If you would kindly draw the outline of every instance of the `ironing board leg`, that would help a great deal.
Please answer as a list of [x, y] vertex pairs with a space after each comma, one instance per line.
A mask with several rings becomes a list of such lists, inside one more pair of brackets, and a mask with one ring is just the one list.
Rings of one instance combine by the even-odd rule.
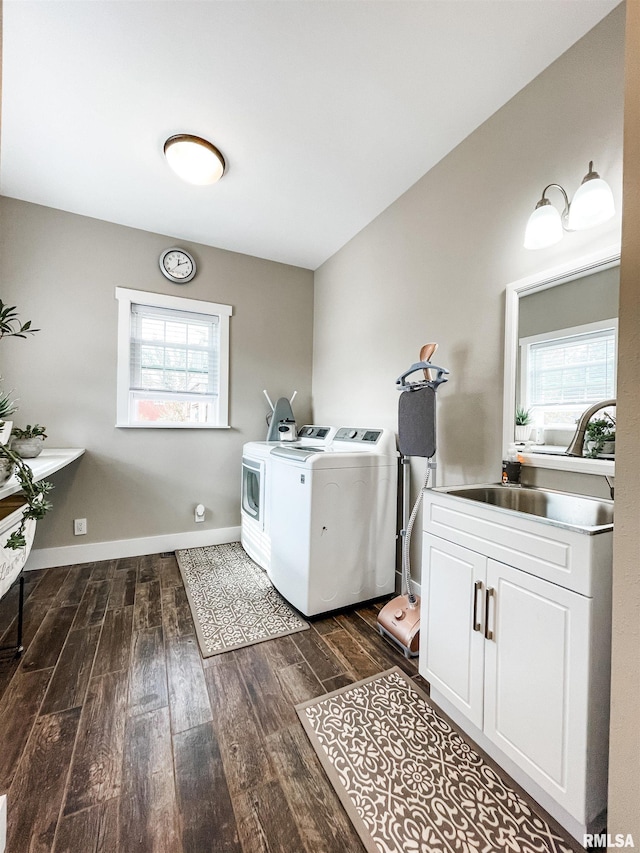
[[23, 644], [23, 619], [24, 597], [24, 584], [25, 586], [24, 572], [20, 576], [19, 599], [17, 636], [17, 644], [16, 655], [21, 655], [24, 649]]
[[17, 638], [16, 645], [6, 646], [0, 647], [0, 651], [14, 651], [17, 658], [20, 657], [24, 650], [23, 641], [23, 621], [24, 599], [24, 590], [25, 582], [24, 573], [21, 573], [19, 577], [19, 592], [18, 607], [17, 630]]

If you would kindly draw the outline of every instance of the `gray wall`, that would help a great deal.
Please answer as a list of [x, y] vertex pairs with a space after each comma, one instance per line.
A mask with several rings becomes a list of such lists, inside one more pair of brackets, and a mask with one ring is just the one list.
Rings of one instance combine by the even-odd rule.
[[[20, 404], [15, 425], [37, 422], [47, 426], [50, 446], [84, 446], [88, 452], [80, 461], [52, 477], [54, 511], [38, 525], [36, 548], [126, 539], [239, 525], [240, 450], [245, 441], [266, 438], [265, 415], [270, 411], [261, 389], [267, 388], [272, 399], [299, 391], [293, 406], [299, 424], [310, 419], [313, 288], [313, 274], [306, 270], [180, 241], [195, 256], [200, 272], [187, 286], [171, 285], [159, 271], [158, 256], [174, 239], [5, 198], [0, 199], [0, 282], [3, 301], [17, 305], [23, 319], [30, 319], [41, 331], [28, 340], [3, 340], [0, 365], [5, 388], [15, 388]], [[117, 306], [114, 294], [118, 286], [226, 303], [233, 306], [230, 329], [230, 430], [115, 429], [116, 338]], [[72, 518], [88, 518], [88, 536], [72, 536]], [[206, 523], [194, 525], [193, 508], [200, 501], [207, 507]]]
[[[315, 273], [313, 402], [315, 417], [323, 422], [346, 421], [355, 425], [395, 426], [397, 415], [396, 377], [416, 359], [422, 343], [439, 341], [436, 363], [450, 369], [450, 381], [438, 391], [439, 484], [497, 481], [500, 477], [503, 379], [504, 295], [506, 284], [619, 241], [623, 110], [624, 7], [618, 8], [478, 129]], [[596, 229], [566, 235], [560, 243], [543, 251], [529, 252], [522, 247], [526, 221], [547, 183], [558, 182], [573, 196], [587, 170], [589, 159], [612, 187], [618, 208], [616, 218]], [[603, 477], [563, 477], [566, 487], [609, 495]], [[422, 460], [413, 462], [414, 495], [424, 467]]]
[[519, 301], [519, 316], [518, 333], [520, 338], [610, 319], [618, 317], [619, 283], [619, 266], [522, 297]]

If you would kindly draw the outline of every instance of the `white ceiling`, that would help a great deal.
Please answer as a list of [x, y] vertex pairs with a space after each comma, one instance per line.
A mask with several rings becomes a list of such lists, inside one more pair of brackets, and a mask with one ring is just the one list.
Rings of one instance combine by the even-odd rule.
[[[617, 0], [206, 0], [4, 0], [1, 194], [145, 230], [314, 269], [327, 259], [501, 106], [618, 4]], [[170, 171], [161, 153], [165, 138], [182, 131], [207, 137], [224, 152], [229, 170], [218, 185], [197, 188], [183, 183]]]

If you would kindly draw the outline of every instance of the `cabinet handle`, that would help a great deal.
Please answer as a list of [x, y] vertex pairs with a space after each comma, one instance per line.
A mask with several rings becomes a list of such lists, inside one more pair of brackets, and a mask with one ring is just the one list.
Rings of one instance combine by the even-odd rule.
[[476, 581], [474, 587], [473, 621], [473, 630], [478, 632], [482, 632], [482, 626], [481, 622], [477, 621], [478, 599], [478, 593], [482, 591], [483, 586], [482, 581]]
[[494, 588], [488, 587], [486, 591], [485, 606], [485, 624], [484, 635], [487, 640], [494, 640], [495, 636], [494, 631], [489, 630], [489, 620], [490, 600], [495, 594]]

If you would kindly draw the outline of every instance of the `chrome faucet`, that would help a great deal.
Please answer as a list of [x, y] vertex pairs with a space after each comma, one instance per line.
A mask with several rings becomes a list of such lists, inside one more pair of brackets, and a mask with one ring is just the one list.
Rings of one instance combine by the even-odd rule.
[[594, 404], [582, 413], [577, 423], [576, 431], [569, 445], [565, 451], [565, 455], [577, 457], [582, 457], [584, 441], [587, 426], [592, 416], [602, 409], [616, 405], [616, 399], [611, 399]]

